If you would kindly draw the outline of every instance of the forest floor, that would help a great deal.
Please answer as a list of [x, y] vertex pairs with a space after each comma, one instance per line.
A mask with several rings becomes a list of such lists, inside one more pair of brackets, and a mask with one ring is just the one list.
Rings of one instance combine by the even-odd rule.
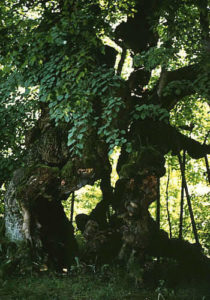
[[82, 274], [82, 272], [74, 272], [71, 274], [58, 274], [47, 272], [41, 272], [41, 274], [36, 274], [17, 276], [12, 276], [6, 279], [0, 279], [0, 300], [124, 300], [206, 300], [210, 299], [210, 293], [208, 285], [195, 284], [181, 285], [174, 287], [176, 288], [168, 287], [167, 288], [164, 280], [160, 280], [156, 287], [152, 286], [148, 287], [142, 284], [137, 284], [134, 280], [130, 278], [126, 272], [121, 270], [113, 271], [101, 270], [100, 271], [91, 270], [91, 272]]

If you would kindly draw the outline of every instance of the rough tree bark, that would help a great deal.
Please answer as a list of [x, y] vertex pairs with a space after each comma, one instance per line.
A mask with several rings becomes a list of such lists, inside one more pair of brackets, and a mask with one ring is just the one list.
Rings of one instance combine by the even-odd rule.
[[8, 186], [5, 198], [5, 221], [6, 235], [9, 240], [17, 244], [25, 244], [34, 249], [34, 260], [36, 260], [38, 253], [44, 257], [47, 255], [49, 264], [59, 269], [70, 266], [77, 251], [77, 245], [74, 236], [74, 230], [72, 225], [65, 214], [61, 201], [67, 199], [70, 194], [76, 190], [89, 183], [93, 183], [98, 176], [96, 172], [82, 161], [75, 161], [68, 156], [67, 141], [67, 133], [66, 128], [56, 128], [49, 118], [48, 109], [42, 105], [42, 114], [35, 127], [26, 136], [27, 155], [25, 158], [25, 165], [14, 173], [12, 180]]

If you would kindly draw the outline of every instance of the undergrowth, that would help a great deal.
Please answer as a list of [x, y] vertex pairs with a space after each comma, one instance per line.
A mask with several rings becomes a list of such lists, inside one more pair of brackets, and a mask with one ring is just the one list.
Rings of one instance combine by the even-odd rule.
[[69, 273], [58, 274], [51, 272], [34, 273], [29, 276], [16, 276], [5, 279], [0, 279], [0, 300], [123, 300], [121, 299], [130, 300], [208, 300], [208, 291], [206, 287], [199, 286], [196, 288], [195, 286], [181, 287], [175, 290], [171, 288], [167, 288], [164, 281], [160, 281], [157, 287], [146, 288], [146, 286], [137, 286], [135, 282], [130, 278], [126, 272], [119, 268], [111, 269], [107, 264], [99, 270], [95, 270], [94, 266], [89, 266], [89, 269], [84, 272], [80, 269], [74, 269]]

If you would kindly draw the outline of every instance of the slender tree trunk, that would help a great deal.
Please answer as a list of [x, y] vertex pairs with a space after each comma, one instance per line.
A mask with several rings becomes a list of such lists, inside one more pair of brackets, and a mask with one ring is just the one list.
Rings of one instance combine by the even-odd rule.
[[207, 155], [205, 155], [205, 159], [207, 174], [207, 176], [209, 184], [210, 184], [210, 170], [209, 166], [208, 159]]
[[156, 220], [158, 227], [159, 230], [160, 228], [160, 178], [158, 178], [157, 181], [157, 193], [156, 208]]
[[169, 189], [170, 174], [170, 170], [168, 167], [168, 175], [166, 189], [166, 202], [167, 216], [169, 227], [169, 233], [171, 239], [172, 237], [172, 233], [171, 222], [170, 218], [169, 205], [168, 189]]
[[194, 235], [196, 243], [196, 244], [200, 245], [197, 232], [194, 216], [192, 208], [191, 201], [189, 193], [184, 171], [183, 164], [180, 154], [179, 152], [178, 157], [180, 166], [182, 177], [183, 182], [186, 195], [188, 206], [189, 211], [192, 225]]
[[[204, 158], [205, 158], [205, 160], [206, 168], [208, 181], [210, 185], [210, 170], [208, 161], [208, 157], [206, 154]], [[207, 141], [209, 134], [210, 131], [208, 131], [204, 140], [204, 143], [203, 144], [205, 145]]]
[[[181, 194], [180, 211], [180, 215], [179, 232], [179, 239], [182, 239], [183, 235], [183, 216], [184, 200], [184, 188], [185, 190], [184, 186], [183, 175], [182, 177]], [[185, 175], [185, 171], [186, 157], [186, 152], [184, 149], [183, 154], [183, 171]]]
[[[158, 230], [160, 230], [160, 179], [158, 176], [157, 181], [157, 193], [156, 208], [156, 219]], [[157, 258], [158, 262], [160, 262], [160, 258], [158, 255]]]
[[75, 193], [73, 190], [72, 194], [71, 205], [71, 209], [70, 222], [73, 223], [74, 209], [75, 197]]

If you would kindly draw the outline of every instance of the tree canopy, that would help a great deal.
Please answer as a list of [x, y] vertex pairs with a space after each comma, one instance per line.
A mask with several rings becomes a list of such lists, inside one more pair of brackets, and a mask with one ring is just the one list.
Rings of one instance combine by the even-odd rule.
[[[110, 149], [126, 144], [128, 150], [132, 148], [126, 134], [127, 127], [138, 120], [151, 116], [158, 120], [168, 120], [168, 112], [177, 104], [181, 114], [185, 113], [194, 106], [207, 101], [209, 94], [209, 53], [208, 10], [207, 1], [177, 1], [172, 4], [168, 1], [148, 1], [146, 5], [143, 1], [104, 1], [91, 1], [87, 3], [79, 1], [1, 1], [1, 111], [4, 116], [1, 120], [4, 133], [1, 139], [3, 150], [13, 149], [12, 155], [16, 156], [23, 144], [23, 128], [30, 127], [38, 109], [37, 102], [48, 103], [50, 110], [50, 115], [57, 123], [64, 122], [71, 125], [68, 144], [75, 155], [81, 154], [91, 128], [96, 131], [98, 139], [104, 140]], [[123, 51], [133, 58], [133, 66], [134, 70], [128, 80], [120, 76], [124, 56]], [[182, 124], [194, 120], [186, 120], [187, 116], [182, 115]], [[5, 161], [2, 156], [2, 165], [5, 171]], [[118, 68], [115, 61], [118, 52]], [[139, 32], [134, 31], [138, 28]]]

